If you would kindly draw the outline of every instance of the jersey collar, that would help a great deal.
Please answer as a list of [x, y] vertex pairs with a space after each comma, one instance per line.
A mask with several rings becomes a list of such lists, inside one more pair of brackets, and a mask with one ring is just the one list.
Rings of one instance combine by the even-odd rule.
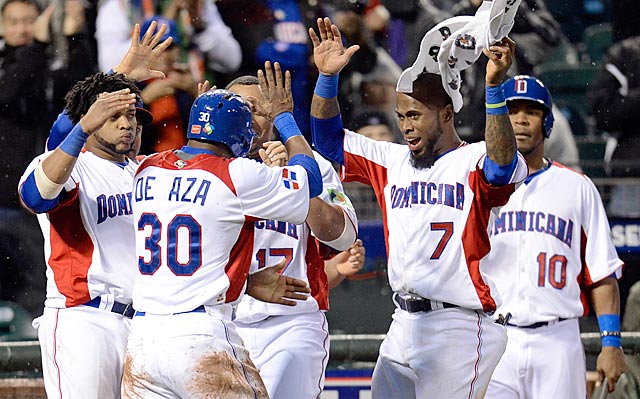
[[527, 184], [532, 181], [533, 178], [543, 173], [548, 170], [551, 166], [553, 162], [553, 161], [550, 160], [545, 158], [546, 162], [546, 165], [541, 169], [529, 175], [525, 178], [524, 183]]
[[184, 146], [179, 150], [188, 154], [194, 155], [207, 154], [217, 156], [219, 155], [210, 150], [203, 149], [186, 146]]

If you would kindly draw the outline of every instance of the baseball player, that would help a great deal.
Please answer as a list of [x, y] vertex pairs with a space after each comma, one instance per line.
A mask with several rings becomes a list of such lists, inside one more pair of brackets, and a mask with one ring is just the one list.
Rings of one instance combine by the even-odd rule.
[[491, 287], [478, 266], [490, 249], [487, 229], [491, 208], [505, 204], [514, 189], [514, 183], [526, 177], [526, 163], [518, 156], [500, 85], [512, 62], [515, 44], [507, 38], [483, 51], [489, 59], [486, 70], [487, 108], [486, 142], [466, 145], [455, 132], [452, 101], [443, 88], [441, 75], [421, 73], [414, 82], [412, 93], [398, 93], [396, 111], [406, 145], [375, 141], [342, 128], [337, 100], [338, 73], [347, 63], [358, 47], [343, 48], [339, 29], [327, 18], [318, 20], [319, 35], [311, 28], [309, 33], [314, 46], [314, 61], [320, 73], [313, 98], [311, 114], [315, 145], [319, 152], [342, 165], [344, 181], [358, 181], [372, 186], [382, 208], [388, 256], [388, 274], [397, 307], [389, 330], [381, 346], [372, 381], [372, 398], [483, 398], [491, 374], [506, 346], [506, 330], [489, 316], [496, 308]]
[[36, 213], [45, 239], [45, 255], [47, 262], [47, 296], [43, 315], [35, 320], [42, 353], [45, 387], [48, 397], [75, 398], [119, 398], [129, 319], [133, 314], [131, 292], [135, 269], [127, 266], [134, 260], [130, 194], [134, 168], [125, 155], [134, 143], [137, 125], [135, 103], [138, 90], [134, 83], [120, 74], [96, 74], [76, 84], [66, 97], [66, 110], [75, 126], [59, 147], [36, 158], [26, 170], [20, 182], [19, 192], [25, 207]]
[[[79, 82], [66, 97], [66, 109], [54, 124], [46, 153], [36, 158], [26, 170], [20, 181], [19, 193], [24, 206], [37, 214], [45, 240], [45, 252], [47, 263], [47, 295], [43, 315], [35, 320], [41, 348], [45, 389], [49, 397], [74, 398], [119, 398], [129, 321], [132, 315], [131, 292], [135, 269], [125, 267], [135, 260], [130, 202], [132, 180], [135, 164], [127, 161], [126, 155], [136, 148], [142, 125], [152, 121], [151, 114], [135, 105], [139, 100], [138, 90], [133, 81], [120, 74], [110, 76], [98, 74]], [[157, 72], [149, 69], [152, 59], [165, 50], [171, 41], [159, 42], [166, 25], [154, 36], [155, 25], [140, 39], [140, 27], [136, 24], [128, 53], [114, 70], [139, 79], [157, 76]]]
[[618, 257], [611, 241], [609, 225], [598, 191], [589, 178], [544, 157], [544, 141], [551, 134], [553, 123], [551, 94], [539, 79], [523, 75], [507, 80], [503, 87], [518, 147], [527, 160], [529, 175], [500, 210], [490, 226], [492, 250], [482, 268], [494, 280], [502, 301], [497, 312], [512, 315], [507, 325], [508, 342], [506, 350], [492, 377], [486, 398], [586, 398], [586, 376], [584, 351], [581, 343], [578, 319], [588, 311], [587, 298], [589, 294], [600, 325], [603, 348], [596, 362], [601, 381], [606, 375], [611, 392], [626, 366], [620, 343], [619, 292], [616, 278], [621, 276], [623, 263]]
[[[150, 156], [142, 162], [135, 177], [132, 207], [137, 226], [136, 240], [139, 268], [134, 287], [133, 300], [138, 310], [132, 322], [123, 381], [123, 396], [127, 398], [148, 397], [182, 398], [229, 397], [269, 398], [266, 389], [232, 321], [233, 304], [240, 300], [249, 274], [256, 219], [277, 220], [293, 225], [303, 223], [309, 210], [309, 200], [322, 192], [322, 182], [317, 163], [293, 119], [290, 97], [290, 73], [286, 73], [284, 81], [277, 62], [274, 73], [268, 67], [264, 79], [264, 96], [271, 104], [271, 114], [290, 155], [289, 166], [271, 168], [241, 157], [248, 153], [253, 137], [250, 105], [241, 97], [225, 90], [212, 90], [201, 94], [193, 104], [189, 122], [187, 146], [175, 151], [169, 151]], [[288, 284], [286, 291], [296, 289]]]
[[[329, 285], [336, 285], [336, 281], [328, 282], [323, 255], [328, 252], [325, 247], [334, 248], [330, 252], [347, 250], [357, 238], [357, 221], [355, 212], [332, 165], [318, 154], [313, 153], [322, 173], [323, 191], [319, 197], [310, 200], [309, 213], [305, 223], [297, 225], [278, 220], [263, 220], [256, 222], [254, 243], [250, 273], [258, 271], [266, 264], [284, 258], [287, 263], [282, 273], [308, 282], [313, 294], [295, 307], [266, 303], [246, 295], [237, 307], [235, 322], [239, 333], [266, 386], [270, 398], [317, 398], [322, 390], [329, 351], [329, 335], [325, 313], [329, 309], [328, 297]], [[249, 158], [259, 159], [259, 151], [267, 141], [273, 140], [273, 121], [261, 115], [259, 102], [264, 100], [264, 83], [251, 76], [243, 76], [229, 83], [228, 89], [254, 102], [254, 130], [257, 136], [253, 143]], [[330, 273], [334, 280], [342, 279], [341, 273]], [[334, 265], [326, 265], [333, 270], [337, 270]], [[350, 268], [351, 273], [359, 269]]]

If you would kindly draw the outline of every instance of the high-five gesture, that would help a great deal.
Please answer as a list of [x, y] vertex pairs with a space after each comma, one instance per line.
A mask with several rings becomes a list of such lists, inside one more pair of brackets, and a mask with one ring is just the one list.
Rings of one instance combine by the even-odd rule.
[[264, 71], [258, 69], [257, 76], [259, 81], [259, 85], [264, 97], [265, 101], [260, 101], [256, 98], [251, 96], [247, 98], [253, 107], [253, 112], [266, 118], [271, 121], [278, 115], [285, 112], [293, 112], [293, 99], [291, 89], [291, 76], [289, 71], [285, 72], [284, 81], [283, 79], [281, 67], [279, 63], [275, 62], [272, 69], [271, 62], [266, 61]]
[[158, 23], [154, 20], [140, 40], [140, 25], [136, 24], [133, 30], [131, 44], [127, 53], [119, 64], [112, 69], [116, 72], [121, 73], [136, 81], [141, 81], [153, 78], [165, 79], [165, 74], [158, 70], [154, 70], [150, 69], [151, 65], [156, 58], [169, 47], [172, 42], [172, 38], [170, 37], [160, 43], [160, 41], [167, 29], [167, 25], [163, 24], [154, 35], [154, 32]]
[[324, 19], [318, 18], [317, 22], [319, 31], [319, 37], [312, 28], [309, 28], [309, 35], [313, 44], [314, 50], [314, 61], [320, 73], [326, 75], [334, 75], [339, 73], [349, 62], [354, 53], [359, 49], [359, 45], [355, 45], [345, 48], [343, 44], [340, 32], [337, 26], [333, 24], [329, 18], [325, 17]]

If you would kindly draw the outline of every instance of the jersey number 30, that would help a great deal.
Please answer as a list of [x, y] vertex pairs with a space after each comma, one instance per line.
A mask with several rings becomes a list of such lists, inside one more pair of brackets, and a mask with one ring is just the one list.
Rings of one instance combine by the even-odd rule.
[[[191, 215], [176, 215], [172, 221], [166, 226], [166, 253], [167, 265], [172, 272], [178, 276], [191, 276], [202, 264], [201, 235], [201, 227]], [[138, 231], [143, 231], [146, 226], [151, 226], [151, 232], [149, 236], [145, 237], [145, 248], [150, 254], [149, 262], [145, 262], [144, 256], [139, 257], [138, 265], [140, 272], [144, 275], [149, 275], [153, 274], [158, 270], [162, 263], [163, 250], [159, 244], [163, 233], [163, 227], [156, 214], [143, 213], [138, 222]], [[181, 262], [178, 258], [178, 233], [181, 228], [183, 234], [188, 234], [188, 258], [185, 262]]]

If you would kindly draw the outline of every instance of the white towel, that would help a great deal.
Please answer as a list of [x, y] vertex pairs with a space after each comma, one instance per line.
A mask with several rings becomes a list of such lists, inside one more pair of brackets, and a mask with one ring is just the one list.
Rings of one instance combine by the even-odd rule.
[[420, 51], [414, 64], [403, 72], [397, 84], [397, 92], [411, 93], [413, 81], [424, 71], [441, 75], [443, 86], [452, 99], [454, 111], [459, 112], [463, 105], [463, 101], [460, 91], [461, 78], [459, 73], [473, 64], [482, 53], [482, 49], [502, 40], [512, 29], [516, 12], [521, 0], [485, 0], [479, 8], [474, 16], [459, 16], [448, 19], [438, 24], [426, 34], [421, 43]]

